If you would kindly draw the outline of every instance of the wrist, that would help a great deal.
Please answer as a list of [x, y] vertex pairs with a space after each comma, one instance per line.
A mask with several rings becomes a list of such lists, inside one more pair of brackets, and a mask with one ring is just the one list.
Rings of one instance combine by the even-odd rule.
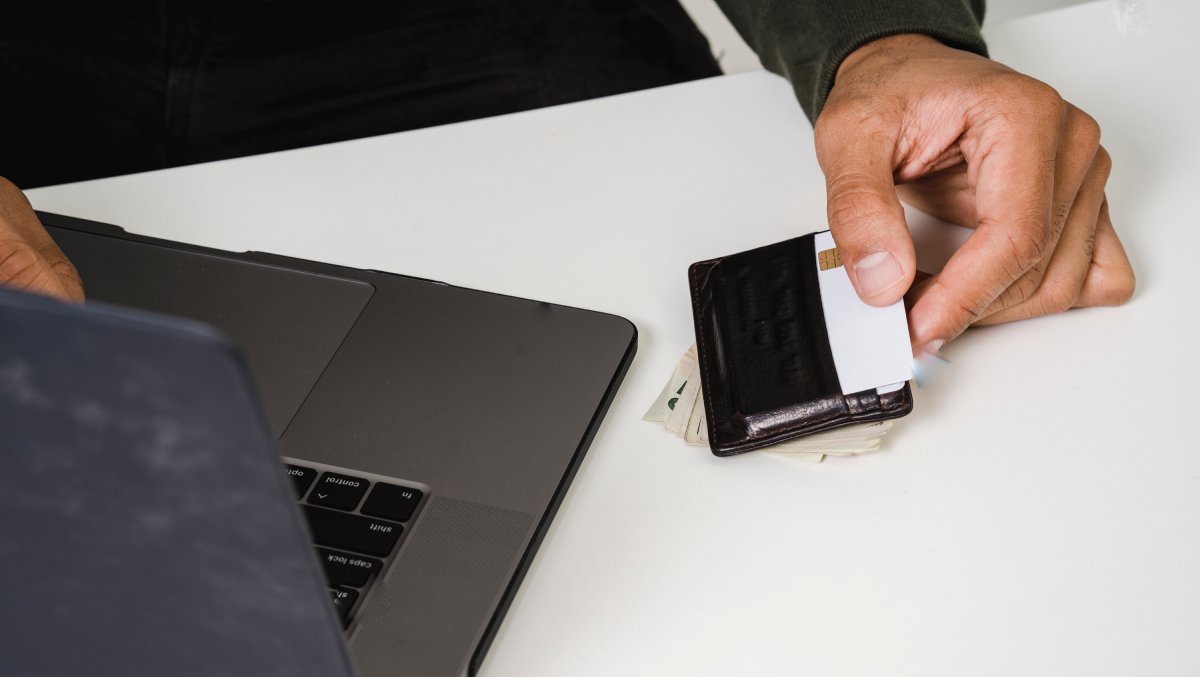
[[835, 80], [865, 64], [880, 60], [894, 61], [904, 59], [906, 55], [929, 50], [935, 51], [952, 49], [935, 38], [920, 33], [903, 33], [875, 39], [862, 45], [845, 57], [839, 66]]

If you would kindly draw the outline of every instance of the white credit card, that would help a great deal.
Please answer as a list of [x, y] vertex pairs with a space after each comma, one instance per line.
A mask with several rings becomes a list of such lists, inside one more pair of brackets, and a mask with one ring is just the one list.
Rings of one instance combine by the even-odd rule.
[[822, 305], [830, 345], [842, 392], [846, 395], [877, 388], [881, 393], [897, 389], [912, 377], [912, 352], [903, 300], [886, 307], [871, 306], [859, 298], [843, 265], [821, 270], [820, 253], [835, 248], [831, 232], [815, 233], [814, 259], [811, 264], [817, 268]]

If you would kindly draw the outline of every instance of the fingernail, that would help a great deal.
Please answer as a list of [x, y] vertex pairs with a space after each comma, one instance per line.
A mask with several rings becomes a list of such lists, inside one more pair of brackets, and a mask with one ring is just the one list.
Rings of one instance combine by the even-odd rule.
[[904, 276], [902, 268], [896, 258], [887, 249], [883, 249], [869, 254], [858, 261], [854, 267], [860, 293], [867, 297], [875, 297], [902, 281]]
[[941, 348], [945, 345], [946, 341], [941, 339], [929, 341], [913, 349], [914, 356], [919, 356], [928, 353], [928, 354], [939, 355]]

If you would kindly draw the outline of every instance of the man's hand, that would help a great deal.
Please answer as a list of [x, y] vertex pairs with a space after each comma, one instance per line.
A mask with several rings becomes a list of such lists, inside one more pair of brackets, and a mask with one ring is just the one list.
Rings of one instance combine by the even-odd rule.
[[915, 255], [898, 197], [942, 219], [977, 229], [940, 273], [911, 289], [910, 331], [916, 351], [935, 350], [973, 324], [993, 324], [1058, 312], [1074, 307], [1123, 304], [1134, 290], [1134, 274], [1110, 220], [1104, 190], [1112, 162], [1100, 143], [1100, 128], [1092, 118], [1063, 100], [1054, 89], [991, 60], [951, 48], [923, 35], [900, 35], [873, 41], [843, 61], [828, 100], [816, 123], [816, 152], [827, 179], [828, 217], [833, 236], [859, 295], [873, 305], [888, 305], [910, 292], [915, 276]]
[[73, 301], [82, 301], [84, 297], [82, 284], [78, 273], [43, 227], [23, 193], [9, 181], [0, 177], [0, 284]]

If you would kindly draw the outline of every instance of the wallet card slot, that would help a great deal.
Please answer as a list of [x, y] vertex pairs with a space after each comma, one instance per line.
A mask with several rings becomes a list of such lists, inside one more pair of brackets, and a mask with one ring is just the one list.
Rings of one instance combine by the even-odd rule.
[[842, 394], [828, 338], [815, 267], [809, 264], [815, 254], [812, 235], [790, 241], [786, 245], [756, 249], [729, 257], [718, 264], [710, 281], [714, 289], [714, 314], [717, 320], [716, 333], [721, 337], [723, 362], [727, 366], [726, 379], [732, 393], [734, 409], [744, 417], [788, 407], [798, 401], [811, 401]]

